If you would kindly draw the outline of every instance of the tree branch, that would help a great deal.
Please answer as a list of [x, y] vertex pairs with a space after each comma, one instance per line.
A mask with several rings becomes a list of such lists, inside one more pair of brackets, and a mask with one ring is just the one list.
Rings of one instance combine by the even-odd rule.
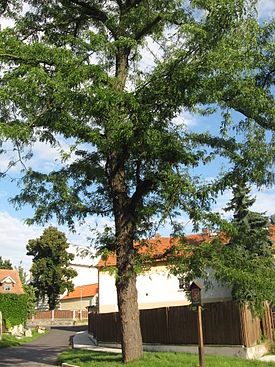
[[138, 204], [143, 197], [151, 190], [154, 188], [155, 182], [153, 179], [145, 179], [147, 180], [140, 181], [140, 182], [137, 186], [135, 193], [132, 196], [130, 200], [130, 207], [133, 211], [137, 208]]
[[90, 16], [95, 20], [101, 21], [109, 30], [113, 35], [116, 39], [116, 32], [114, 28], [110, 27], [110, 25], [107, 26], [106, 23], [107, 23], [109, 19], [106, 13], [98, 8], [98, 7], [91, 5], [81, 0], [71, 0], [72, 3], [77, 6], [81, 8], [80, 9], [85, 15]]
[[71, 0], [72, 3], [78, 6], [83, 10], [86, 15], [90, 15], [95, 19], [99, 20], [105, 24], [108, 19], [107, 15], [102, 11], [96, 7], [88, 4], [85, 2], [81, 0]]
[[159, 14], [158, 16], [145, 26], [141, 31], [136, 34], [135, 40], [139, 40], [144, 36], [155, 26], [162, 20], [162, 18]]

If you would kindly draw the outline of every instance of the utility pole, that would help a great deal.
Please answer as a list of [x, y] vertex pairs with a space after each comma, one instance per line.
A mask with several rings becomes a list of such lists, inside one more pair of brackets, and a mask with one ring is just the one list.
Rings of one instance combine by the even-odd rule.
[[82, 287], [80, 287], [80, 320], [82, 320]]

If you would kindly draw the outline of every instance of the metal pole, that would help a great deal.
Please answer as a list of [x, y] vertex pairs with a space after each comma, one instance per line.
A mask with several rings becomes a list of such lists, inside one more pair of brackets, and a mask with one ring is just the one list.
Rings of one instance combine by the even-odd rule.
[[2, 313], [0, 310], [0, 342], [2, 339]]
[[82, 288], [81, 286], [80, 291], [81, 295], [80, 296], [80, 320], [82, 320]]
[[197, 315], [198, 333], [198, 345], [199, 359], [200, 367], [205, 367], [204, 350], [203, 336], [202, 319], [201, 309], [201, 305], [198, 305], [197, 308]]

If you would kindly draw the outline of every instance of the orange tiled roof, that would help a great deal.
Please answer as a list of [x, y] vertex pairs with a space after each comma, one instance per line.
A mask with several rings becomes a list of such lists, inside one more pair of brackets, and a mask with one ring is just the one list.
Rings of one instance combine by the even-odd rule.
[[75, 287], [74, 291], [65, 296], [63, 296], [61, 300], [66, 300], [78, 298], [82, 298], [95, 296], [98, 292], [98, 284], [96, 283], [97, 284], [92, 284], [79, 286]]
[[271, 225], [269, 228], [270, 236], [271, 239], [274, 243], [275, 245], [275, 225]]
[[[143, 243], [139, 243], [135, 242], [134, 245], [135, 248], [139, 248], [139, 253], [146, 253], [146, 251], [150, 250], [150, 256], [155, 259], [160, 258], [164, 255], [166, 251], [174, 245], [175, 245], [175, 239], [168, 237], [161, 237], [157, 234], [156, 238], [148, 240]], [[208, 241], [212, 241], [216, 236], [211, 236], [210, 232], [200, 234], [193, 234], [185, 236], [186, 240], [193, 245], [198, 245], [201, 243]], [[110, 254], [106, 260], [100, 259], [96, 267], [101, 267], [116, 266], [116, 253]], [[270, 236], [275, 245], [275, 225], [271, 225], [269, 229], [271, 236]], [[229, 239], [224, 235], [218, 234], [223, 243], [227, 243]]]
[[[5, 293], [5, 294], [9, 293], [16, 294], [23, 294], [24, 292], [20, 279], [19, 275], [17, 271], [17, 270], [4, 269], [0, 269], [0, 293]], [[3, 282], [6, 278], [7, 278], [10, 277], [14, 282], [11, 283], [11, 290], [9, 291], [4, 291]]]
[[[140, 254], [145, 254], [149, 250], [151, 258], [156, 259], [156, 260], [160, 258], [171, 248], [175, 245], [175, 239], [170, 237], [162, 237], [158, 235], [155, 238], [144, 241], [140, 243], [135, 241], [134, 246]], [[216, 237], [211, 237], [210, 232], [203, 234], [194, 234], [185, 236], [186, 240], [193, 245], [198, 245], [203, 242], [212, 240]], [[110, 254], [106, 260], [102, 260], [101, 258], [96, 267], [101, 267], [116, 266], [116, 254]]]

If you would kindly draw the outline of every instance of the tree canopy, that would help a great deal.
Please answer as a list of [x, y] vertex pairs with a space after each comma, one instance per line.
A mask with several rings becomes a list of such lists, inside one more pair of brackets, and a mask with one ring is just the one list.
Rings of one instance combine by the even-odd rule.
[[[85, 221], [89, 215], [111, 216], [115, 223], [115, 241], [109, 249], [116, 250], [118, 274], [117, 280], [118, 302], [121, 320], [123, 361], [127, 362], [143, 355], [137, 305], [135, 253], [133, 241], [150, 234], [155, 228], [155, 224], [185, 211], [195, 224], [209, 215], [212, 199], [235, 183], [244, 170], [250, 183], [272, 185], [274, 178], [274, 100], [271, 89], [274, 78], [274, 46], [272, 39], [274, 24], [258, 25], [255, 1], [239, 0], [179, 1], [113, 0], [59, 0], [53, 1], [27, 0], [28, 10], [21, 16], [17, 9], [22, 2], [7, 1], [3, 11], [15, 19], [15, 27], [0, 32], [0, 57], [2, 68], [0, 98], [0, 136], [13, 142], [19, 158], [9, 163], [11, 168], [17, 161], [23, 163], [22, 192], [13, 199], [18, 208], [29, 203], [34, 209], [34, 215], [27, 223], [43, 223], [53, 218], [73, 229], [76, 221]], [[38, 141], [57, 146], [66, 140], [70, 145], [70, 153], [61, 150], [62, 163], [50, 172], [28, 168], [23, 157], [30, 157], [26, 148]], [[222, 112], [216, 135], [202, 128], [200, 133], [188, 129], [174, 120], [182, 110], [194, 112], [210, 117], [220, 107]], [[195, 168], [215, 161], [216, 157], [223, 157], [228, 168], [210, 182], [203, 182], [198, 175], [193, 174]], [[159, 48], [150, 68], [146, 69], [141, 59], [146, 43], [150, 43]], [[231, 111], [239, 114], [237, 120], [231, 118]]]
[[12, 270], [13, 269], [11, 261], [8, 259], [3, 260], [1, 256], [0, 257], [0, 269], [8, 269]]
[[66, 291], [73, 291], [74, 287], [71, 279], [77, 275], [76, 271], [69, 267], [71, 261], [74, 257], [73, 253], [68, 253], [69, 244], [66, 239], [64, 233], [60, 232], [54, 227], [48, 227], [38, 239], [29, 240], [27, 247], [27, 255], [33, 256], [31, 271], [31, 284], [35, 289], [35, 293], [37, 298], [43, 299], [47, 296], [50, 310], [54, 310], [58, 303], [60, 294], [61, 295]]

